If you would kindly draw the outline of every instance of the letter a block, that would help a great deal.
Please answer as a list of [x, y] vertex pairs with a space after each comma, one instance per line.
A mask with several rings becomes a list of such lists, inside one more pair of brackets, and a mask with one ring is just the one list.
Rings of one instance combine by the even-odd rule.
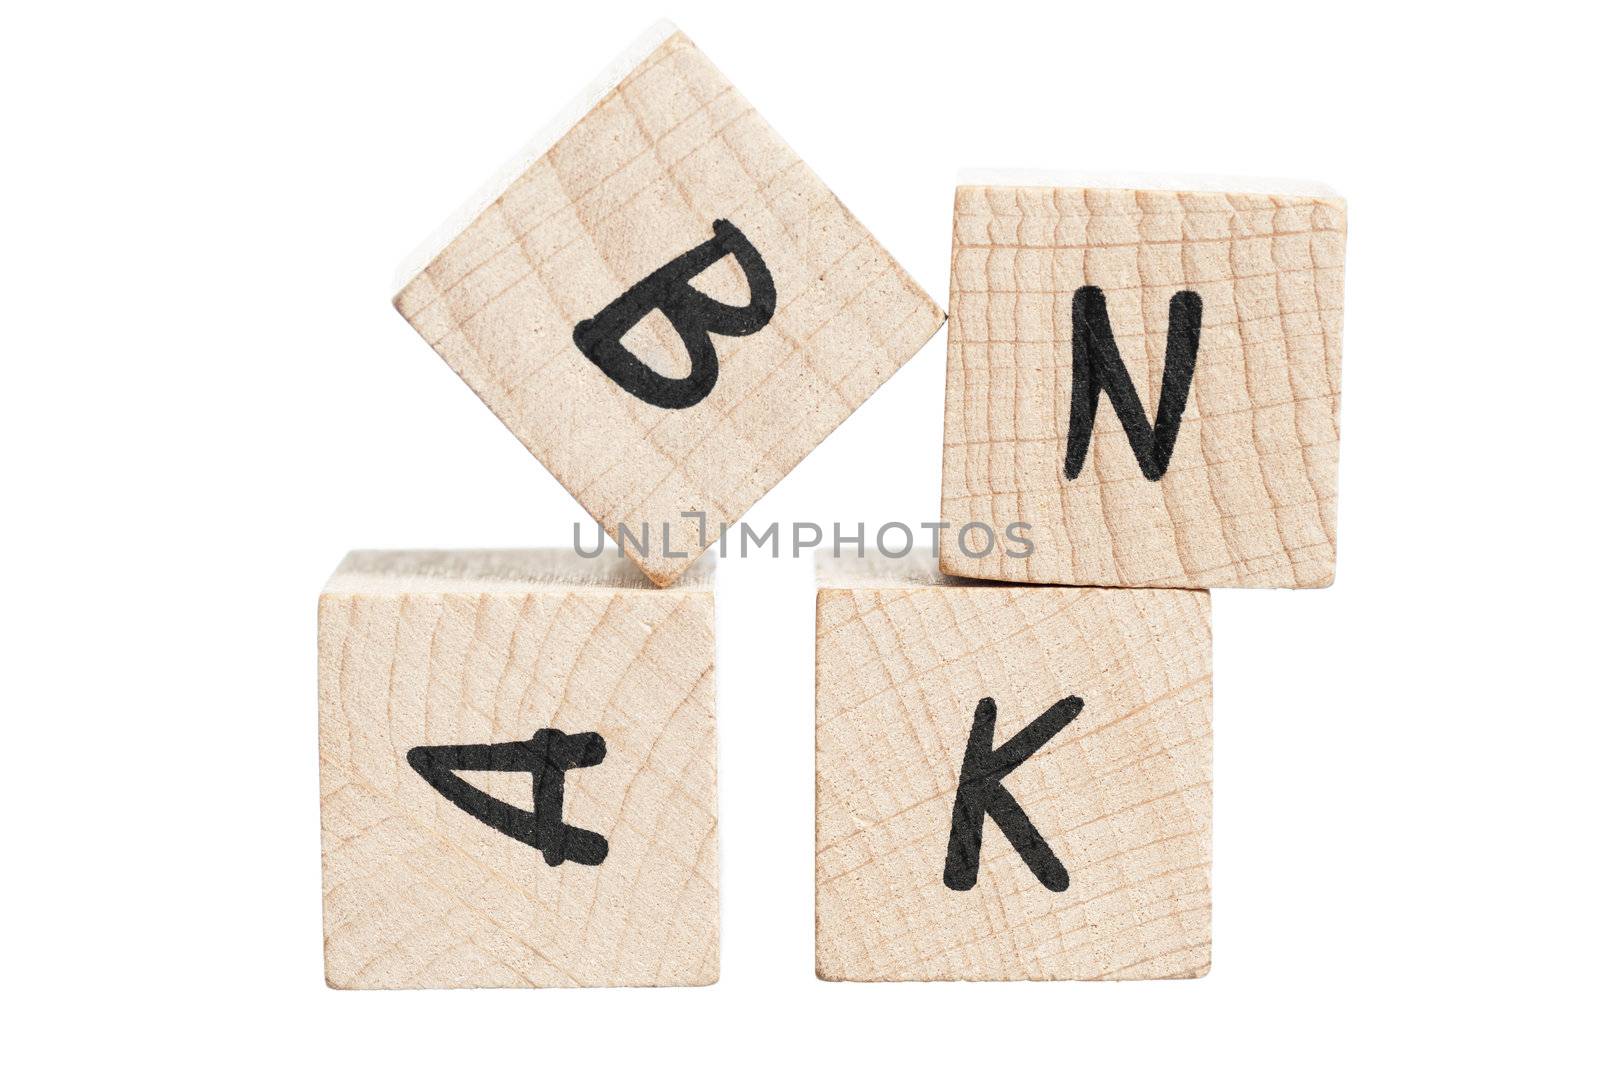
[[817, 759], [816, 937], [818, 977], [850, 981], [1194, 978], [1210, 964], [1211, 710], [1209, 595], [1200, 591], [1022, 587], [954, 580], [882, 560], [824, 566], [817, 606]]
[[397, 309], [657, 584], [671, 583], [719, 532], [768, 491], [936, 332], [944, 314], [687, 38], [666, 26], [635, 46], [571, 124], [528, 151], [506, 183], [468, 210], [445, 244], [425, 250], [395, 299]]
[[[941, 547], [941, 569], [951, 575], [1011, 581], [1121, 587], [1323, 587], [1334, 577], [1345, 217], [1343, 201], [1318, 189], [1200, 192], [1180, 181], [1172, 190], [969, 184], [956, 192], [952, 255], [942, 516], [952, 527]], [[978, 555], [988, 537], [974, 524], [999, 534], [1018, 524], [1036, 548], [1030, 556]]]
[[588, 562], [560, 551], [482, 552], [352, 552], [327, 585], [319, 605], [319, 685], [326, 978], [340, 989], [706, 985], [719, 976], [712, 599], [707, 568], [696, 567], [674, 588], [658, 591], [620, 560]]

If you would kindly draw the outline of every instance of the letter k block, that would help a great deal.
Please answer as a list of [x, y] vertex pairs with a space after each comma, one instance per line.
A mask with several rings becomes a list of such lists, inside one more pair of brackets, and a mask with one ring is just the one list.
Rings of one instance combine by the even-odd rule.
[[1191, 978], [1206, 974], [1210, 961], [1211, 671], [1209, 597], [1204, 591], [1026, 587], [955, 580], [902, 560], [845, 558], [823, 564], [817, 611], [816, 724], [816, 965], [819, 978], [852, 981]]

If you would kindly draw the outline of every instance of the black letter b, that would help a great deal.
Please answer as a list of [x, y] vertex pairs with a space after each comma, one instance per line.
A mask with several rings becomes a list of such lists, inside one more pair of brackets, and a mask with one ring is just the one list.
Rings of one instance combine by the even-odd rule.
[[[776, 295], [772, 276], [757, 250], [734, 224], [720, 219], [713, 222], [713, 238], [683, 254], [634, 285], [594, 317], [578, 323], [572, 336], [579, 349], [615, 383], [642, 400], [662, 408], [681, 409], [695, 405], [709, 394], [718, 379], [717, 355], [709, 334], [739, 337], [752, 334], [768, 324], [776, 308]], [[661, 309], [688, 350], [691, 366], [689, 376], [674, 379], [657, 373], [622, 345], [621, 338], [654, 309]], [[731, 252], [750, 288], [750, 301], [745, 307], [731, 306], [709, 297], [688, 284], [691, 279]]]

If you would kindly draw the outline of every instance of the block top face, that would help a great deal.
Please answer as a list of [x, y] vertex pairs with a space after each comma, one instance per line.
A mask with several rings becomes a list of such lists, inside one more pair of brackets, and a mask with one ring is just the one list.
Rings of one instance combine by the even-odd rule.
[[[1180, 978], [1204, 975], [1210, 963], [1211, 669], [1209, 595], [1204, 591], [1110, 589], [932, 581], [916, 570], [885, 567], [818, 591], [816, 659], [816, 878], [817, 972], [823, 979], [855, 981]], [[990, 753], [1004, 760], [984, 773]]]
[[1032, 554], [968, 558], [942, 540], [941, 568], [953, 574], [999, 580], [1118, 587], [1321, 587], [1334, 576], [1345, 222], [1344, 202], [1323, 186], [1272, 181], [1106, 178], [1106, 186], [1033, 184], [1048, 176], [1026, 176], [956, 189], [941, 516], [952, 527], [1025, 525]]
[[1280, 177], [1173, 174], [1035, 169], [992, 169], [970, 168], [958, 172], [957, 188], [1032, 188], [1056, 190], [1109, 190], [1299, 197], [1328, 201], [1341, 201], [1340, 195], [1328, 184], [1311, 180]]
[[940, 586], [972, 586], [982, 582], [947, 575], [940, 572], [935, 561], [920, 548], [914, 548], [909, 554], [896, 558], [875, 550], [865, 550], [859, 555], [837, 555], [820, 553], [816, 555], [816, 581], [819, 589], [830, 590]]
[[943, 313], [687, 38], [669, 29], [646, 40], [639, 55], [575, 122], [534, 152], [508, 183], [404, 285], [394, 300], [397, 309], [658, 585], [674, 582], [724, 525], [733, 523], [929, 339], [942, 323]]
[[[456, 593], [489, 594], [513, 594], [630, 591], [654, 592], [659, 590], [613, 552], [590, 559], [564, 548], [471, 550], [361, 550], [348, 553], [324, 588], [324, 595], [410, 595]], [[673, 591], [711, 591], [714, 580], [713, 560], [701, 558], [680, 577]]]

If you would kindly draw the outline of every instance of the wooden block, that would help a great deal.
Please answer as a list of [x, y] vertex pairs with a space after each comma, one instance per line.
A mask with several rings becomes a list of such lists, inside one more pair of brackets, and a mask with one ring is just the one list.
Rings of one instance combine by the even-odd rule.
[[872, 559], [824, 566], [817, 608], [817, 976], [829, 981], [1192, 978], [1210, 966], [1211, 701], [1209, 595], [1202, 591], [1019, 587], [959, 581]]
[[712, 601], [708, 570], [698, 567], [670, 591], [657, 591], [621, 560], [587, 562], [563, 551], [352, 552], [327, 585], [319, 604], [319, 681], [326, 977], [340, 989], [707, 985], [719, 976]]
[[[941, 545], [941, 569], [953, 575], [1015, 581], [1126, 587], [1323, 587], [1334, 577], [1345, 212], [1343, 201], [1320, 188], [1257, 187], [1230, 179], [1220, 191], [1178, 180], [1171, 189], [1028, 185], [962, 185], [956, 192], [952, 254], [942, 518], [952, 525]], [[960, 529], [976, 523], [1002, 534], [1011, 524], [1029, 525], [1031, 556], [974, 555], [956, 544]], [[983, 546], [983, 531], [968, 535], [969, 551]]]
[[447, 228], [448, 241], [424, 250], [394, 301], [399, 311], [658, 585], [670, 583], [702, 549], [790, 470], [936, 332], [944, 314], [686, 37], [665, 25], [630, 50], [571, 124], [535, 144], [513, 168], [514, 178], [465, 211], [465, 227]]

